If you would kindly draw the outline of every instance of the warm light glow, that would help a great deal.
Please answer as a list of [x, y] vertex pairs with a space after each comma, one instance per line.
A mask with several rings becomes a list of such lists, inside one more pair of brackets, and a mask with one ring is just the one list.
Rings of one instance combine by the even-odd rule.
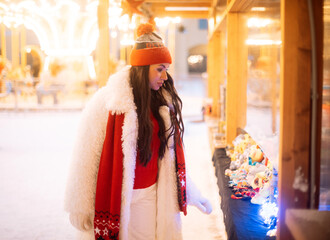
[[57, 0], [56, 3], [57, 3], [55, 8], [54, 9], [54, 10], [59, 11], [63, 10], [62, 9], [62, 7], [68, 7], [66, 6], [70, 7], [70, 11], [78, 11], [79, 13], [80, 9], [80, 6], [76, 2], [68, 0]]
[[247, 22], [247, 26], [250, 28], [260, 28], [265, 27], [269, 25], [273, 22], [271, 19], [266, 18], [262, 18], [252, 17], [253, 18], [249, 18]]
[[[66, 55], [71, 53], [75, 55], [85, 55], [87, 51], [89, 54], [95, 49], [96, 43], [95, 37], [98, 37], [98, 30], [95, 34], [95, 28], [97, 31], [97, 19], [96, 12], [97, 8], [91, 8], [99, 1], [91, 1], [86, 7], [88, 11], [81, 14], [80, 5], [72, 0], [60, 0], [53, 3], [57, 4], [50, 4], [49, 1], [44, 0], [40, 0], [37, 5], [35, 1], [27, 0], [16, 4], [11, 2], [10, 6], [0, 2], [0, 22], [4, 23], [9, 28], [16, 28], [23, 24], [28, 29], [32, 30], [36, 35], [40, 43], [40, 48], [48, 54], [59, 56]], [[84, 51], [78, 49], [88, 49]], [[66, 49], [74, 49], [68, 51]]]
[[181, 23], [181, 18], [179, 17], [175, 17], [173, 20], [174, 23]]
[[0, 8], [2, 8], [6, 11], [4, 12], [10, 11], [8, 7], [4, 4], [0, 2]]
[[88, 56], [87, 61], [88, 69], [89, 77], [92, 79], [96, 79], [96, 74], [94, 64], [93, 58], [92, 56]]
[[246, 45], [281, 45], [282, 41], [281, 40], [277, 40], [263, 39], [247, 39], [245, 42]]
[[[54, 1], [42, 0], [36, 1], [28, 0], [24, 0], [17, 3], [12, 3], [0, 2], [0, 22], [9, 28], [16, 28], [22, 25], [31, 30], [35, 33], [39, 41], [41, 50], [47, 55], [51, 57], [72, 56], [88, 56], [95, 50], [99, 36], [99, 32], [97, 18], [97, 9], [99, 2], [98, 0], [87, 0], [84, 8], [81, 8], [77, 1], [73, 0], [62, 0]], [[130, 45], [134, 44], [134, 33], [133, 31], [136, 27], [136, 17], [134, 14], [131, 19], [127, 14], [121, 16], [123, 10], [120, 7], [120, 0], [110, 0], [108, 13], [109, 15], [109, 26], [112, 38], [116, 38], [118, 35], [123, 36], [121, 44], [126, 45]], [[167, 18], [173, 22], [178, 23], [182, 20], [177, 16], [176, 18]]]
[[27, 47], [29, 48], [26, 48], [26, 52], [29, 53], [31, 53], [31, 48]]
[[45, 50], [45, 53], [49, 56], [57, 57], [68, 56], [87, 56], [91, 53], [85, 48], [64, 48], [60, 49], [51, 49]]
[[181, 18], [179, 17], [172, 18], [170, 17], [159, 18], [157, 17], [153, 20], [155, 20], [157, 27], [165, 27], [169, 25], [171, 23], [172, 23], [176, 24], [181, 22]]
[[110, 17], [120, 17], [121, 14], [123, 9], [118, 6], [114, 5], [115, 6], [110, 6], [108, 10], [108, 13]]
[[203, 56], [201, 55], [192, 55], [188, 57], [188, 63], [192, 64], [201, 63], [203, 60]]
[[111, 36], [112, 38], [116, 38], [118, 34], [117, 33], [116, 31], [111, 31]]
[[44, 69], [42, 70], [47, 71], [48, 71], [50, 60], [51, 59], [47, 56], [45, 58], [44, 65]]
[[209, 32], [212, 32], [214, 28], [215, 23], [214, 22], [214, 18], [209, 18], [208, 20], [208, 24]]
[[210, 9], [207, 7], [165, 7], [165, 11], [207, 11]]
[[253, 7], [252, 6], [251, 11], [264, 11], [267, 9], [264, 7]]
[[88, 3], [85, 8], [86, 11], [89, 12], [95, 12], [97, 11], [98, 3], [99, 5], [98, 1], [95, 1]]
[[125, 46], [134, 45], [135, 41], [134, 40], [133, 34], [125, 33], [122, 40], [121, 39], [120, 44]]

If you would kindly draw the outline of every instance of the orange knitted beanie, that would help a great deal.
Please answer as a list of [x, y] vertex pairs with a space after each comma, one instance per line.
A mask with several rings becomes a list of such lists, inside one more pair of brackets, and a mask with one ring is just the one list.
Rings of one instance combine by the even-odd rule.
[[137, 33], [138, 37], [132, 50], [130, 56], [130, 62], [132, 66], [142, 66], [163, 63], [172, 63], [171, 55], [168, 49], [164, 46], [162, 38], [154, 32], [154, 26], [149, 23], [144, 24], [140, 24], [137, 29]]

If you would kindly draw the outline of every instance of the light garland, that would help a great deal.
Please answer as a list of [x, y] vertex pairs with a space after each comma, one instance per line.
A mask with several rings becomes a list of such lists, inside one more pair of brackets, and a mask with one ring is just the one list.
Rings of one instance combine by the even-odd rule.
[[272, 226], [273, 221], [277, 218], [278, 208], [277, 204], [274, 202], [267, 202], [262, 205], [262, 206], [259, 214], [264, 218], [264, 223], [268, 226]]

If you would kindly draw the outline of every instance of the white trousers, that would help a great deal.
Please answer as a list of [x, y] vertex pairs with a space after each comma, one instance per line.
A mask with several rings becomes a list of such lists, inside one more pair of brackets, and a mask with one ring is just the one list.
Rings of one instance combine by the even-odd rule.
[[130, 219], [128, 227], [128, 240], [155, 240], [156, 236], [156, 211], [157, 205], [156, 207], [157, 193], [157, 182], [151, 186], [147, 188], [143, 189], [135, 189], [133, 190], [131, 206], [130, 207]]

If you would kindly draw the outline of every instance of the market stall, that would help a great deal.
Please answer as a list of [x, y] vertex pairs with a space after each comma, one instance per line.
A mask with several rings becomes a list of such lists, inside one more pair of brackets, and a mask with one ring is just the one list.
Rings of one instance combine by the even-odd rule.
[[267, 232], [270, 230], [270, 226], [264, 223], [265, 219], [259, 214], [263, 206], [257, 204], [253, 204], [250, 200], [240, 200], [231, 198], [233, 193], [229, 185], [230, 178], [225, 175], [225, 169], [229, 169], [231, 161], [227, 155], [225, 149], [219, 148], [215, 150], [213, 157], [213, 161], [216, 171], [216, 175], [218, 180], [218, 184], [221, 198], [221, 208], [223, 212], [227, 235], [229, 239], [275, 239], [275, 236], [267, 236]]
[[217, 148], [214, 153], [213, 158], [221, 199], [221, 207], [224, 214], [224, 219], [229, 239], [268, 239], [275, 238], [276, 232], [277, 213], [278, 209], [277, 204], [277, 171], [274, 167], [273, 163], [262, 150], [260, 146], [246, 133], [235, 138], [233, 148]]

